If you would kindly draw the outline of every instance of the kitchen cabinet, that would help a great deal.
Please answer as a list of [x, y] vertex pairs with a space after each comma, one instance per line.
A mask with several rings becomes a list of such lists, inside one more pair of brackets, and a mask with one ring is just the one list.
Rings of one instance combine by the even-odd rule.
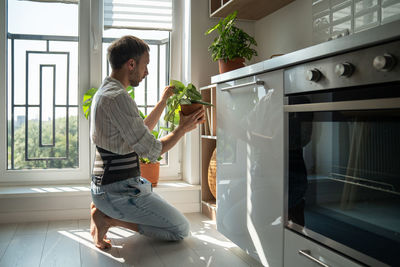
[[217, 230], [223, 234], [249, 254], [266, 266], [282, 266], [283, 252], [283, 170], [283, 70], [278, 70], [231, 81], [222, 82], [217, 85], [217, 187]]
[[201, 188], [201, 209], [203, 214], [212, 219], [215, 220], [216, 216], [216, 200], [211, 191], [208, 181], [208, 171], [211, 158], [216, 147], [216, 101], [216, 85], [210, 85], [205, 87], [200, 88], [200, 92], [202, 96], [202, 100], [213, 104], [213, 106], [204, 106], [206, 110], [206, 122], [201, 126], [200, 147], [200, 166]]
[[258, 20], [272, 13], [290, 3], [295, 0], [271, 0], [267, 1], [263, 0], [209, 0], [209, 9], [210, 17], [215, 18], [220, 18], [225, 17], [236, 10], [238, 11], [237, 17], [238, 19], [253, 20]]
[[294, 266], [299, 267], [332, 266], [339, 267], [359, 267], [363, 266], [355, 262], [328, 249], [293, 232], [289, 230], [285, 229], [284, 234], [285, 238], [284, 255], [284, 267], [290, 267]]

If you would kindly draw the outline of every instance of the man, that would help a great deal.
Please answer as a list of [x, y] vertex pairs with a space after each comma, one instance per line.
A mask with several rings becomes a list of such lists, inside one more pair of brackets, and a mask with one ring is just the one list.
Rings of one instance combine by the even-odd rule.
[[160, 140], [156, 140], [150, 131], [155, 127], [166, 105], [166, 101], [173, 93], [173, 87], [169, 86], [164, 89], [161, 99], [143, 122], [141, 118], [136, 104], [125, 90], [129, 86], [136, 87], [148, 74], [147, 66], [149, 62], [149, 46], [142, 40], [133, 36], [124, 36], [113, 43], [108, 49], [108, 59], [112, 68], [112, 74], [106, 78], [94, 97], [91, 109], [91, 135], [92, 141], [96, 146], [96, 157], [93, 169], [91, 190], [93, 201], [91, 205], [91, 232], [95, 244], [98, 248], [105, 249], [111, 247], [110, 241], [106, 239], [106, 233], [111, 226], [121, 226], [138, 232], [145, 235], [167, 240], [181, 240], [189, 234], [189, 223], [181, 213], [152, 191], [150, 182], [140, 177], [139, 156], [146, 157], [153, 161], [173, 147], [184, 134], [196, 128], [198, 123], [204, 122], [204, 109], [187, 116], [180, 115], [180, 124], [175, 130]]

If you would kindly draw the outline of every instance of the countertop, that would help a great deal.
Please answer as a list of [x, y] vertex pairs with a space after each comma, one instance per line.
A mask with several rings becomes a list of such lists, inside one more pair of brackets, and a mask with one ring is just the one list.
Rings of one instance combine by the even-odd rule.
[[368, 30], [312, 46], [271, 59], [270, 59], [254, 64], [235, 70], [211, 77], [212, 84], [219, 83], [264, 72], [272, 71], [305, 62], [319, 59], [341, 53], [347, 52], [377, 44], [392, 41], [400, 38], [400, 21], [395, 21]]

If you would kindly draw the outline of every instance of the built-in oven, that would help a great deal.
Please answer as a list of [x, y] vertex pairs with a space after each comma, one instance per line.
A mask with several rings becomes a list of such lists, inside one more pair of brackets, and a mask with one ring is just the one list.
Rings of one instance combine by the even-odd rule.
[[388, 42], [289, 67], [284, 72], [285, 104], [285, 126], [286, 140], [285, 147], [286, 169], [285, 173], [287, 198], [285, 204], [285, 227], [334, 250], [363, 264], [371, 266], [400, 266], [400, 74], [400, 40]]

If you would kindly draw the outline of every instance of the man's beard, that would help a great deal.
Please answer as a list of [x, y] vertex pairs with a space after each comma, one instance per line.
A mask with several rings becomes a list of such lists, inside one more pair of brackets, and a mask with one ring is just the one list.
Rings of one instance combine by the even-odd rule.
[[129, 82], [132, 87], [136, 87], [138, 86], [140, 82], [139, 79], [136, 78], [136, 75], [137, 77], [135, 70], [134, 71], [133, 69], [132, 74], [129, 78]]
[[131, 80], [130, 78], [129, 82], [132, 87], [137, 87], [139, 84], [139, 82], [134, 80]]

